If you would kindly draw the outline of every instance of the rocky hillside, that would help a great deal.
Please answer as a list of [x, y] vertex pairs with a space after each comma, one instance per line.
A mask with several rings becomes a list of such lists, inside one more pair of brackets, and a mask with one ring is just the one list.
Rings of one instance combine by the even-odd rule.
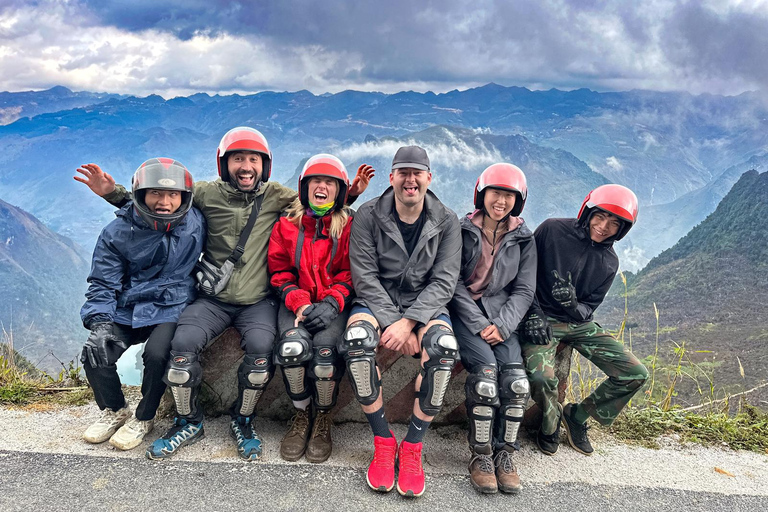
[[[633, 327], [633, 347], [641, 356], [653, 353], [655, 343], [655, 318], [653, 303], [658, 307], [660, 319], [662, 352], [668, 362], [672, 360], [671, 347], [686, 342], [687, 355], [713, 369], [715, 386], [724, 386], [736, 391], [766, 379], [768, 375], [768, 325], [765, 320], [768, 286], [768, 172], [759, 173], [753, 170], [743, 174], [713, 213], [672, 247], [655, 258], [636, 276], [630, 275], [628, 280], [629, 326]], [[618, 297], [621, 286], [615, 283], [612, 295], [599, 313], [609, 316], [615, 324], [623, 312], [623, 299]], [[746, 376], [740, 376], [739, 360]]]
[[0, 288], [4, 297], [0, 302], [0, 321], [7, 334], [12, 333], [16, 350], [43, 369], [59, 369], [54, 358], [44, 358], [51, 350], [59, 358], [65, 361], [72, 358], [82, 341], [83, 330], [79, 317], [79, 308], [83, 304], [90, 258], [81, 248], [70, 240], [51, 231], [29, 213], [0, 200]]

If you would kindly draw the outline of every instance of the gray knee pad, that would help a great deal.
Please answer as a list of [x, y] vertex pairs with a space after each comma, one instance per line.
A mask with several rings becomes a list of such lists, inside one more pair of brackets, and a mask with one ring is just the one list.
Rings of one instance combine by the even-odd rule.
[[422, 378], [421, 385], [418, 393], [420, 408], [426, 415], [433, 416], [438, 414], [442, 405], [443, 399], [449, 383], [452, 371], [459, 359], [459, 350], [458, 343], [451, 329], [441, 324], [436, 324], [428, 328], [422, 339], [422, 348], [427, 351], [428, 358], [421, 372]]
[[197, 354], [191, 353], [171, 351], [167, 371], [163, 378], [163, 380], [171, 389], [179, 416], [190, 416], [196, 414], [197, 404], [197, 396], [202, 380], [202, 368]]
[[342, 358], [338, 354], [336, 349], [331, 347], [316, 347], [314, 350], [314, 356], [309, 368], [309, 375], [314, 383], [314, 403], [318, 410], [326, 411], [331, 409], [335, 406], [338, 392], [338, 384], [342, 377], [344, 370], [344, 363]]
[[375, 351], [379, 343], [379, 335], [376, 328], [369, 322], [365, 320], [358, 320], [349, 325], [337, 347], [339, 353], [345, 360], [354, 392], [359, 402], [364, 405], [372, 405], [377, 399], [380, 392], [381, 382], [378, 376], [375, 355]]
[[287, 330], [282, 334], [275, 347], [274, 354], [274, 363], [282, 367], [286, 390], [291, 399], [298, 401], [306, 399], [309, 395], [306, 379], [306, 363], [312, 359], [312, 335], [302, 327], [296, 327]]
[[530, 395], [530, 388], [525, 369], [522, 364], [507, 364], [502, 366], [499, 379], [500, 397], [501, 404], [499, 412], [499, 426], [500, 430], [497, 436], [497, 441], [510, 444], [514, 444], [517, 440], [518, 431], [523, 418]]
[[256, 405], [272, 377], [274, 370], [272, 363], [272, 354], [258, 355], [246, 354], [238, 370], [239, 391], [239, 396], [235, 408], [236, 413], [242, 416], [250, 416], [254, 413]]
[[473, 372], [468, 374], [465, 384], [466, 402], [467, 413], [470, 421], [469, 442], [471, 446], [478, 446], [490, 444], [493, 431], [494, 418], [496, 411], [500, 404], [496, 370], [495, 366], [478, 366]]

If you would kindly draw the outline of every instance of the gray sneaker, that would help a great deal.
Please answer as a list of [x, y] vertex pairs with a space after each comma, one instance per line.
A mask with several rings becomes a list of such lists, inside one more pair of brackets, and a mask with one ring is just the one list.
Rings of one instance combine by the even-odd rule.
[[132, 412], [127, 404], [116, 412], [108, 408], [103, 410], [98, 420], [90, 426], [88, 428], [83, 435], [83, 439], [88, 442], [94, 444], [102, 443], [110, 439], [120, 427], [124, 425], [128, 419], [132, 416]]
[[146, 435], [154, 429], [154, 422], [152, 419], [144, 421], [139, 420], [135, 417], [131, 417], [109, 440], [110, 444], [121, 450], [129, 450], [138, 446], [143, 440]]

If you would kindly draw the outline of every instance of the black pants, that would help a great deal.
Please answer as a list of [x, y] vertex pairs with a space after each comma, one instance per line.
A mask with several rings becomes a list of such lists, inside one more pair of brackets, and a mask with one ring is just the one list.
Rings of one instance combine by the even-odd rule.
[[208, 343], [229, 327], [234, 326], [241, 335], [241, 347], [247, 354], [267, 356], [271, 357], [276, 334], [277, 302], [272, 298], [265, 298], [253, 305], [241, 306], [224, 303], [213, 298], [201, 297], [186, 308], [181, 315], [171, 345], [173, 352], [192, 352], [200, 355]]
[[[146, 342], [143, 355], [144, 370], [141, 389], [142, 398], [136, 410], [136, 418], [143, 421], [153, 419], [166, 387], [162, 379], [166, 370], [171, 346], [171, 341], [176, 327], [176, 323], [165, 323], [154, 326], [148, 326], [136, 329], [129, 326], [118, 324], [114, 324], [114, 335], [130, 346]], [[125, 405], [125, 398], [122, 392], [116, 365], [100, 368], [94, 368], [86, 361], [84, 368], [87, 377], [93, 389], [95, 400], [101, 411], [107, 408], [117, 411]], [[118, 358], [125, 350], [118, 349]]]

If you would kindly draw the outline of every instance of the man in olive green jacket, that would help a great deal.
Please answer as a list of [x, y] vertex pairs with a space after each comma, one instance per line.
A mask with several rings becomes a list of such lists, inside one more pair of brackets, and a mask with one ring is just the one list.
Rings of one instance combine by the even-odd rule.
[[[166, 458], [174, 454], [183, 446], [194, 443], [204, 436], [202, 410], [198, 402], [198, 394], [202, 381], [200, 354], [208, 343], [231, 325], [239, 331], [245, 356], [238, 370], [238, 398], [232, 406], [230, 429], [241, 457], [247, 460], [258, 460], [262, 452], [262, 441], [253, 429], [256, 407], [274, 372], [272, 353], [276, 332], [277, 304], [270, 289], [267, 268], [267, 246], [272, 228], [282, 212], [298, 196], [294, 190], [270, 181], [272, 157], [265, 137], [258, 130], [239, 126], [226, 133], [218, 146], [217, 161], [220, 178], [212, 182], [196, 181], [194, 191], [194, 205], [202, 211], [208, 224], [205, 252], [197, 273], [201, 296], [182, 313], [172, 343], [171, 357], [165, 381], [172, 388], [177, 410], [174, 425], [148, 448], [146, 455], [152, 459]], [[92, 169], [84, 178], [76, 178], [115, 206], [123, 204], [129, 197], [126, 189], [100, 170]], [[238, 261], [233, 257], [240, 235], [255, 206], [260, 210]], [[364, 190], [372, 174], [369, 167], [364, 173], [359, 172], [350, 189], [350, 197], [356, 197]]]

